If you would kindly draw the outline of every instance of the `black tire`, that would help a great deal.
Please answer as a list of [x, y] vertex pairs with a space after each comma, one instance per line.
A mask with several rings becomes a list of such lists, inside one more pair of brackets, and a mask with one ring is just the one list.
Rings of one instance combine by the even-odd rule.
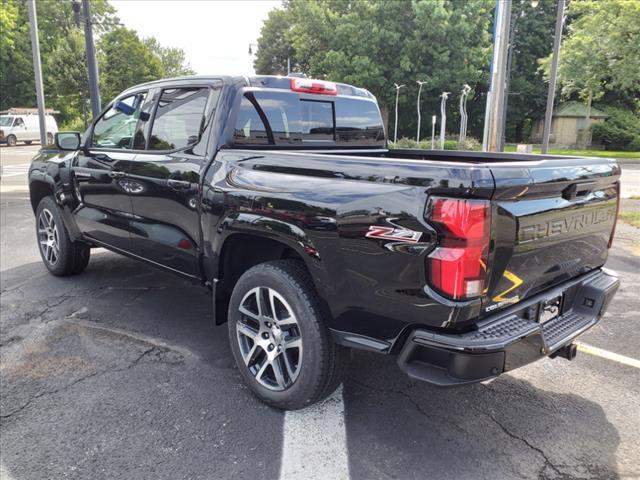
[[31, 145], [32, 143], [32, 141], [30, 140], [28, 140], [24, 142], [27, 146]]
[[66, 276], [81, 273], [89, 263], [90, 255], [90, 248], [87, 244], [72, 241], [65, 227], [57, 204], [50, 195], [41, 200], [36, 211], [36, 236], [41, 257], [46, 267], [55, 276]]
[[[349, 350], [335, 343], [327, 326], [315, 288], [302, 262], [288, 259], [262, 263], [251, 268], [242, 275], [235, 286], [229, 303], [228, 328], [232, 351], [239, 370], [248, 386], [258, 398], [273, 407], [286, 410], [300, 409], [318, 402], [335, 391], [341, 381]], [[250, 323], [254, 326], [259, 323], [253, 313], [249, 316], [240, 312], [241, 303], [253, 297], [257, 299], [262, 292], [269, 296], [274, 291], [284, 302], [277, 300], [278, 317], [283, 317], [280, 343], [275, 337], [264, 337], [270, 330], [257, 330], [259, 342], [274, 342], [279, 348], [271, 351], [276, 356], [266, 369], [261, 369], [259, 363], [260, 355], [264, 355], [264, 361], [268, 363], [268, 350], [257, 346], [256, 366], [252, 366], [250, 351], [245, 358], [241, 349], [251, 344], [249, 335], [245, 338], [237, 329], [240, 322], [244, 328]], [[293, 379], [288, 368], [296, 351], [289, 352], [287, 345], [299, 338], [301, 347], [298, 353], [297, 374]], [[284, 375], [286, 387], [282, 388], [276, 380], [270, 385], [265, 385], [269, 380], [269, 368], [275, 374], [275, 364], [281, 365], [280, 378]], [[292, 317], [286, 317], [287, 309], [291, 309], [296, 325], [285, 325]], [[265, 374], [258, 380], [259, 370], [264, 370]], [[249, 367], [244, 361], [249, 356]], [[273, 324], [272, 329], [281, 329]]]
[[6, 140], [7, 142], [7, 146], [11, 147], [16, 146], [17, 142], [17, 140], [15, 136], [11, 134], [12, 135], [8, 135]]

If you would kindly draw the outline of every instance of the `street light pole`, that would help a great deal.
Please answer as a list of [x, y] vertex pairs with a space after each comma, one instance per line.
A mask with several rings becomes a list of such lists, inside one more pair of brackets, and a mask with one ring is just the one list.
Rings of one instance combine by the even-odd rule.
[[471, 89], [471, 88], [468, 84], [464, 84], [461, 94], [459, 107], [460, 111], [461, 118], [459, 138], [459, 142], [460, 144], [466, 140], [467, 125], [468, 121], [468, 117], [466, 107], [468, 95]]
[[547, 99], [544, 124], [543, 139], [541, 149], [541, 154], [546, 154], [548, 151], [554, 101], [555, 89], [560, 50], [560, 46], [563, 26], [565, 4], [565, 0], [558, 0], [557, 14], [556, 21], [552, 60]]
[[418, 120], [417, 129], [416, 142], [418, 142], [419, 144], [420, 138], [421, 117], [420, 106], [420, 100], [421, 90], [424, 83], [428, 83], [425, 81], [417, 81], [418, 85], [419, 83], [419, 88], [417, 100], [417, 110]]
[[441, 115], [440, 138], [440, 147], [444, 150], [445, 135], [446, 123], [446, 102], [450, 93], [451, 92], [444, 92], [439, 96], [442, 98], [441, 103]]
[[437, 117], [434, 114], [432, 117], [432, 126], [431, 145], [431, 149], [434, 150], [435, 148], [435, 130]]
[[47, 143], [47, 138], [45, 114], [45, 109], [41, 63], [38, 34], [37, 16], [35, 0], [28, 0], [28, 12], [31, 34], [32, 54], [34, 67], [36, 94], [39, 120], [40, 136], [41, 145], [44, 147]]
[[398, 106], [399, 94], [399, 90], [405, 86], [404, 84], [402, 85], [398, 85], [397, 83], [393, 83], [396, 89], [395, 112], [395, 118], [394, 139], [394, 144], [398, 143], [397, 142], [397, 137], [398, 117]]

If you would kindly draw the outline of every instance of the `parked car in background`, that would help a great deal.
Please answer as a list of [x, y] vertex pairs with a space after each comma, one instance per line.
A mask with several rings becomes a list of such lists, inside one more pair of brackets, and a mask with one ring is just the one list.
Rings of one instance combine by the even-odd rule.
[[[19, 142], [23, 142], [28, 145], [35, 141], [40, 142], [40, 133], [39, 118], [37, 112], [32, 112], [33, 109], [25, 109], [23, 114], [21, 110], [15, 109], [11, 109], [4, 114], [0, 114], [0, 143], [5, 143], [9, 146], [15, 146]], [[56, 120], [50, 113], [45, 116], [46, 122], [46, 134], [47, 144], [53, 144], [54, 135], [58, 132], [58, 128]]]

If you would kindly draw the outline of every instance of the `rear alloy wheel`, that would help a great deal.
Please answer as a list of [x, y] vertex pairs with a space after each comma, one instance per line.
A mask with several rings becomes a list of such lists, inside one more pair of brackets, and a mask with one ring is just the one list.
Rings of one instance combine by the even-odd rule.
[[7, 146], [11, 147], [16, 146], [17, 142], [17, 140], [15, 136], [13, 135], [8, 135], [7, 138]]
[[71, 240], [62, 220], [58, 206], [52, 196], [47, 196], [41, 200], [36, 211], [36, 230], [39, 250], [44, 264], [51, 273], [57, 276], [65, 276], [80, 273], [86, 268], [90, 258], [90, 246], [84, 243]]
[[239, 309], [242, 317], [236, 322], [237, 339], [244, 363], [257, 382], [267, 389], [275, 391], [283, 391], [294, 383], [302, 367], [302, 340], [298, 323], [292, 308], [278, 292], [269, 287], [254, 287], [243, 297]]
[[288, 259], [262, 263], [247, 270], [236, 283], [229, 304], [229, 336], [234, 357], [241, 374], [253, 393], [266, 403], [277, 408], [291, 410], [303, 408], [319, 401], [333, 392], [340, 383], [342, 371], [348, 355], [348, 350], [334, 343], [320, 306], [320, 301], [304, 264], [300, 261]]

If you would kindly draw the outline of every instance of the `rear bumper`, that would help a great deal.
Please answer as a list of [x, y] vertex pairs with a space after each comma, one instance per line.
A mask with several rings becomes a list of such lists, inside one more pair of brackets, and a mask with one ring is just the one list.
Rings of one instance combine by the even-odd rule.
[[[600, 269], [526, 300], [480, 322], [476, 330], [462, 334], [449, 334], [419, 329], [412, 332], [406, 341], [398, 357], [399, 367], [412, 378], [445, 387], [484, 381], [554, 353], [597, 323], [606, 310], [619, 286], [619, 280], [615, 273], [606, 269]], [[561, 315], [543, 324], [538, 322], [540, 304], [559, 295], [563, 297]]]

